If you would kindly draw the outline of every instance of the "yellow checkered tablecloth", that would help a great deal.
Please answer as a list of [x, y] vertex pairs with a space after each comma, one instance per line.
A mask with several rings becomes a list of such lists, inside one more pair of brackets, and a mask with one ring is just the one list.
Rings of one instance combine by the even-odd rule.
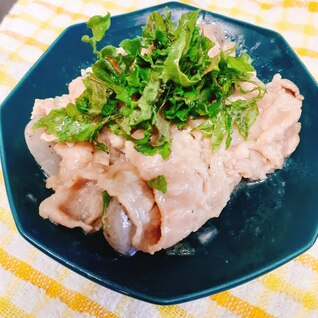
[[[51, 259], [26, 242], [18, 233], [11, 215], [7, 201], [2, 174], [0, 172], [0, 317], [136, 317], [140, 318], [165, 317], [298, 317], [318, 317], [318, 243], [303, 255], [270, 273], [241, 286], [225, 292], [198, 300], [174, 306], [158, 306], [139, 301], [117, 293], [100, 286], [76, 274]], [[31, 66], [62, 31], [66, 27], [77, 22], [85, 21], [94, 14], [104, 14], [107, 10], [113, 15], [165, 2], [158, 0], [141, 1], [128, 0], [122, 1], [106, 0], [19, 0], [0, 25], [0, 103]], [[295, 0], [227, 0], [184, 0], [182, 2], [276, 30], [284, 36], [316, 79], [318, 78], [318, 2]]]

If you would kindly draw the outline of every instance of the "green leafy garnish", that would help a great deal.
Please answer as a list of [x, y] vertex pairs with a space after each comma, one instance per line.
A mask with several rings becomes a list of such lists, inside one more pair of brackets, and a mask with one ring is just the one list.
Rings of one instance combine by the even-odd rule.
[[147, 181], [147, 183], [150, 188], [158, 190], [165, 194], [166, 192], [167, 194], [167, 184], [165, 176], [160, 175], [158, 177], [151, 180]]
[[57, 109], [51, 111], [48, 115], [41, 118], [34, 124], [33, 129], [44, 128], [46, 129], [48, 133], [52, 134], [58, 137], [58, 141], [72, 142], [77, 141], [92, 141], [94, 137], [98, 132], [104, 124], [105, 119], [101, 118], [93, 118], [86, 116], [78, 110], [74, 104], [69, 104], [66, 108]]
[[175, 32], [176, 40], [172, 43], [166, 58], [163, 65], [164, 66], [162, 76], [163, 81], [166, 83], [170, 80], [182, 86], [189, 86], [194, 84], [198, 82], [201, 78], [197, 71], [194, 76], [189, 77], [188, 75], [184, 73], [182, 69], [181, 58], [186, 56], [189, 51], [191, 40], [193, 40], [194, 31], [197, 27], [196, 26], [199, 10], [183, 15], [180, 20], [179, 25]]
[[82, 41], [91, 44], [95, 53], [97, 53], [97, 49], [96, 44], [101, 41], [104, 37], [106, 32], [109, 28], [111, 24], [110, 14], [108, 13], [105, 17], [96, 15], [91, 18], [90, 18], [87, 24], [88, 28], [90, 28], [92, 32], [92, 37], [85, 35], [82, 37]]
[[103, 143], [96, 141], [98, 140], [93, 140], [94, 149], [104, 152], [108, 153], [109, 151], [109, 149], [107, 145]]
[[[115, 46], [107, 45], [98, 51], [97, 45], [104, 37], [111, 24], [110, 15], [92, 17], [87, 24], [92, 32], [92, 37], [84, 36], [82, 40], [92, 45], [96, 58], [91, 71], [83, 80], [86, 90], [76, 99], [75, 104], [69, 104], [65, 108], [54, 110], [35, 124], [33, 128], [45, 128], [49, 134], [56, 135], [59, 141], [92, 141], [97, 149], [106, 151], [105, 147], [97, 143], [96, 138], [100, 130], [104, 127], [134, 143], [136, 150], [148, 156], [159, 154], [165, 159], [169, 157], [171, 143], [170, 126], [175, 125], [180, 129], [186, 128], [190, 119], [203, 119], [202, 123], [197, 127], [205, 137], [210, 138], [213, 150], [217, 150], [223, 142], [229, 148], [232, 139], [232, 135], [235, 129], [245, 138], [258, 115], [257, 101], [264, 95], [265, 90], [263, 84], [254, 80], [254, 71], [251, 58], [245, 52], [239, 56], [233, 56], [235, 48], [221, 52], [212, 59], [208, 54], [214, 43], [203, 34], [197, 24], [199, 10], [183, 14], [176, 26], [171, 19], [171, 13], [167, 10], [165, 14], [153, 11], [142, 31], [142, 36], [124, 40], [119, 44], [125, 54], [118, 54]], [[245, 82], [254, 84], [252, 97], [248, 97], [249, 91], [245, 91], [241, 85]], [[133, 133], [137, 130], [143, 133], [142, 139], [133, 139]], [[236, 100], [230, 97], [236, 92], [240, 92], [243, 98]]]
[[103, 191], [102, 193], [103, 203], [102, 220], [102, 224], [104, 228], [106, 224], [106, 221], [107, 209], [112, 198], [107, 192], [108, 191]]
[[105, 211], [107, 208], [110, 202], [111, 198], [111, 196], [106, 192], [108, 191], [104, 191], [102, 192], [103, 200], [103, 210]]

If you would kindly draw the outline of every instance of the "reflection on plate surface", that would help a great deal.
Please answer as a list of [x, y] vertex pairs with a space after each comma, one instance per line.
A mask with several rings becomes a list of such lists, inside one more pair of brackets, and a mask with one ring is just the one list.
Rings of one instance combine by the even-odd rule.
[[[24, 128], [29, 119], [34, 99], [52, 97], [66, 93], [66, 84], [79, 75], [81, 69], [90, 65], [94, 58], [89, 47], [80, 41], [82, 35], [87, 34], [86, 23], [68, 27], [27, 74], [1, 106], [1, 155], [8, 196], [15, 221], [20, 232], [27, 240], [65, 266], [100, 284], [133, 297], [160, 304], [170, 304], [191, 300], [231, 288], [269, 271], [284, 263], [308, 249], [314, 242], [317, 236], [318, 220], [316, 192], [318, 185], [318, 150], [316, 138], [318, 134], [318, 110], [315, 106], [317, 90], [317, 85], [284, 39], [277, 33], [202, 10], [201, 19], [220, 24], [230, 39], [239, 40], [240, 48], [246, 50], [254, 60], [253, 64], [261, 80], [268, 83], [277, 72], [296, 83], [305, 98], [303, 105], [301, 141], [295, 153], [288, 159], [284, 168], [271, 175], [264, 182], [252, 183], [242, 182], [233, 194], [229, 203], [219, 218], [210, 220], [198, 231], [173, 248], [151, 255], [139, 253], [129, 258], [120, 256], [107, 245], [101, 233], [85, 236], [80, 229], [71, 230], [42, 219], [38, 213], [38, 204], [52, 192], [45, 188], [45, 177], [28, 150], [24, 140]], [[151, 11], [165, 9], [165, 4], [112, 18], [112, 25], [103, 44], [117, 45], [122, 39], [137, 36]], [[181, 14], [194, 8], [183, 4], [171, 2], [167, 4], [172, 12], [175, 21]]]

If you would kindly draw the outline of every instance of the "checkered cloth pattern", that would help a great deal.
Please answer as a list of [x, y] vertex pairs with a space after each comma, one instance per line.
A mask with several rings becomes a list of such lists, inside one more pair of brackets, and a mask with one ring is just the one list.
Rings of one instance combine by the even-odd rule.
[[[74, 273], [48, 257], [25, 241], [18, 233], [8, 205], [2, 175], [0, 170], [0, 317], [136, 317], [141, 318], [196, 317], [200, 318], [209, 317], [318, 317], [318, 247], [317, 242], [309, 251], [270, 273], [236, 288], [202, 299], [178, 305], [168, 306], [157, 306], [133, 299], [102, 287]], [[164, 2], [157, 0], [127, 0], [123, 1], [103, 0], [19, 0], [0, 24], [0, 102], [4, 99], [26, 72], [61, 32], [69, 25], [87, 20], [92, 15], [103, 14], [107, 11], [114, 15], [158, 4]], [[294, 0], [227, 0], [184, 0], [182, 2], [278, 31], [284, 36], [316, 79], [318, 78], [318, 2]]]

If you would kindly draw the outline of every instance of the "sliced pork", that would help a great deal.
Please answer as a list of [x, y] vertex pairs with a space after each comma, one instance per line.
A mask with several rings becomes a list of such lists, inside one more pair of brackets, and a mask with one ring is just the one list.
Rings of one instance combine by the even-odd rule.
[[86, 232], [91, 232], [100, 230], [103, 207], [102, 189], [98, 186], [97, 181], [99, 175], [109, 163], [109, 156], [106, 152], [95, 151], [92, 145], [87, 141], [82, 143], [56, 143], [54, 149], [61, 159], [59, 165], [59, 172], [55, 175], [51, 175], [47, 180], [47, 187], [52, 189], [56, 192], [41, 203], [39, 210], [41, 217], [50, 219], [53, 222], [58, 223], [71, 228], [76, 227], [81, 227]]
[[[137, 250], [153, 254], [158, 251], [172, 246], [200, 228], [209, 219], [218, 217], [230, 198], [232, 191], [242, 178], [257, 180], [266, 178], [267, 174], [283, 167], [284, 161], [296, 148], [299, 142], [299, 133], [301, 126], [299, 122], [303, 97], [294, 83], [277, 75], [266, 86], [266, 93], [257, 103], [259, 115], [251, 128], [246, 140], [234, 129], [231, 143], [228, 149], [222, 144], [216, 151], [211, 149], [211, 141], [196, 129], [203, 119], [190, 120], [187, 127], [182, 130], [170, 124], [171, 144], [171, 155], [165, 160], [158, 154], [148, 157], [134, 149], [134, 143], [112, 132], [107, 128], [102, 129], [95, 141], [108, 146], [108, 151], [101, 151], [91, 142], [80, 142], [72, 143], [58, 142], [57, 137], [42, 129], [33, 130], [32, 126], [40, 118], [49, 114], [52, 110], [62, 108], [75, 101], [86, 90], [83, 80], [90, 70], [88, 69], [69, 84], [69, 93], [58, 97], [35, 101], [30, 122], [26, 127], [25, 136], [28, 147], [36, 160], [48, 176], [46, 186], [55, 192], [41, 203], [39, 210], [41, 216], [69, 228], [80, 227], [87, 233], [95, 232], [102, 228], [103, 234], [108, 243], [121, 254], [130, 255]], [[222, 50], [234, 56], [233, 43], [227, 40], [222, 29], [216, 24], [199, 24], [203, 34], [215, 43], [208, 53], [211, 58], [217, 56]], [[236, 83], [229, 101], [249, 99], [257, 96], [262, 85], [253, 71], [250, 81]], [[163, 175], [167, 183], [167, 192], [152, 189], [147, 182]], [[141, 129], [132, 132], [131, 137], [139, 139], [145, 136]], [[143, 48], [141, 54], [149, 53], [155, 48], [151, 44], [147, 49]], [[125, 55], [125, 51], [120, 47], [116, 53]], [[109, 202], [105, 202], [105, 197], [110, 198]]]
[[234, 171], [243, 177], [248, 179], [255, 180], [266, 178], [266, 174], [273, 172], [276, 169], [282, 169], [285, 158], [294, 152], [299, 142], [299, 133], [301, 125], [298, 121], [300, 117], [303, 97], [299, 92], [297, 86], [288, 80], [282, 79], [280, 75], [275, 75], [272, 82], [266, 85], [267, 92], [263, 98], [257, 102], [260, 114], [254, 124], [250, 129], [248, 139], [246, 140], [236, 132], [234, 132], [233, 141], [229, 149], [225, 154], [225, 166], [228, 171]]
[[[276, 75], [266, 87], [266, 95], [257, 102], [260, 114], [252, 127], [246, 140], [235, 130], [233, 134], [233, 141], [227, 150], [224, 144], [215, 152], [211, 151], [210, 140], [202, 136], [201, 132], [193, 130], [201, 121], [191, 121], [188, 128], [181, 130], [171, 125], [170, 132], [172, 137], [171, 154], [165, 161], [159, 154], [152, 156], [146, 156], [135, 150], [133, 143], [103, 128], [97, 140], [108, 146], [109, 152], [98, 151], [90, 142], [68, 143], [58, 143], [42, 130], [33, 132], [30, 128], [31, 122], [26, 130], [26, 138], [30, 149], [39, 163], [49, 175], [46, 186], [56, 192], [40, 204], [40, 215], [54, 222], [71, 228], [80, 227], [86, 232], [93, 232], [101, 229], [103, 212], [103, 233], [106, 239], [113, 248], [125, 255], [132, 254], [136, 249], [153, 254], [157, 251], [170, 247], [200, 228], [209, 218], [218, 217], [227, 203], [234, 188], [242, 178], [254, 180], [265, 179], [266, 175], [283, 166], [285, 158], [293, 152], [299, 143], [300, 124], [298, 121], [301, 114], [302, 97], [297, 87], [291, 82]], [[33, 113], [34, 119], [46, 114], [52, 109], [62, 107], [83, 91], [82, 81], [78, 78], [70, 86], [70, 94], [59, 98], [36, 101]], [[163, 175], [167, 180], [168, 193], [151, 189], [146, 182]], [[103, 194], [105, 190], [111, 199], [109, 206], [103, 211]], [[253, 90], [252, 86], [242, 83], [244, 89]], [[235, 92], [233, 99], [245, 98]], [[54, 163], [47, 165], [46, 160]]]

